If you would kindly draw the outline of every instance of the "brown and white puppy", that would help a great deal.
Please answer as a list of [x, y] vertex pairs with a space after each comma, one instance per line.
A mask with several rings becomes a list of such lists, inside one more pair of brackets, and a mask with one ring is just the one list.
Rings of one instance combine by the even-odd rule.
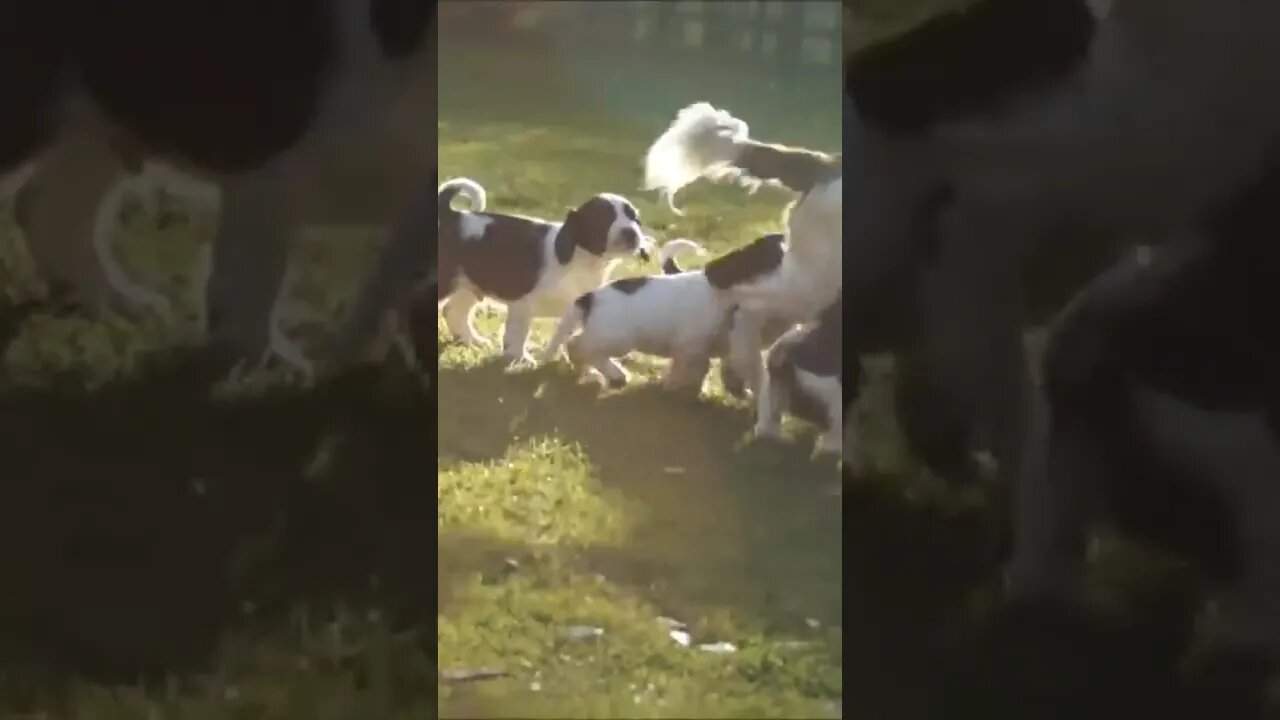
[[[485, 211], [484, 189], [470, 179], [460, 178], [443, 183], [438, 190], [438, 301], [451, 333], [466, 344], [488, 345], [471, 324], [474, 309], [483, 300], [491, 298], [507, 305], [502, 355], [511, 364], [527, 359], [526, 344], [532, 320], [537, 317], [559, 317], [581, 295], [602, 286], [612, 269], [625, 257], [638, 254], [646, 259], [650, 245], [642, 231], [638, 211], [627, 199], [612, 193], [597, 194], [558, 222]], [[469, 211], [454, 210], [451, 203], [459, 193], [468, 198], [474, 209]]]
[[789, 412], [820, 427], [822, 431], [818, 441], [818, 451], [843, 455], [844, 410], [851, 399], [844, 390], [842, 301], [838, 299], [822, 312], [816, 321], [786, 332], [767, 352], [767, 373], [757, 396], [757, 422], [754, 430], [756, 437], [780, 437], [782, 413]]

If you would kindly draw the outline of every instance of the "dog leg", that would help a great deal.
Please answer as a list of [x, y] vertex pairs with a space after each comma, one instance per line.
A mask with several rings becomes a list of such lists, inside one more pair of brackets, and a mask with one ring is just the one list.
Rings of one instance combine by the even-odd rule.
[[787, 402], [787, 397], [782, 383], [777, 381], [772, 370], [766, 370], [764, 379], [756, 395], [756, 411], [757, 419], [753, 432], [755, 437], [759, 439], [780, 439], [782, 435], [782, 415], [785, 410]]
[[570, 365], [581, 374], [587, 370], [589, 366], [585, 359], [586, 354], [582, 346], [581, 335], [577, 335], [566, 341], [564, 349], [567, 358]]
[[341, 364], [351, 359], [377, 336], [381, 320], [389, 313], [410, 303], [421, 303], [422, 286], [428, 282], [423, 277], [433, 263], [434, 244], [427, 239], [436, 237], [432, 223], [436, 222], [436, 196], [431, 192], [418, 194], [395, 224], [389, 230], [373, 270], [363, 281], [357, 291], [352, 310], [344, 322], [328, 354], [331, 361]]
[[765, 318], [759, 314], [740, 308], [734, 311], [732, 324], [728, 338], [728, 351], [722, 361], [731, 371], [730, 376], [736, 376], [740, 384], [745, 384], [746, 389], [753, 394], [759, 393], [765, 371], [763, 356], [762, 335]]
[[492, 348], [492, 342], [477, 333], [473, 324], [474, 312], [481, 299], [466, 287], [460, 287], [444, 303], [442, 310], [446, 323], [451, 335], [465, 345], [487, 349]]
[[614, 359], [606, 357], [605, 358], [588, 360], [590, 366], [597, 370], [604, 378], [609, 388], [616, 390], [621, 389], [629, 383], [629, 375], [623, 367]]
[[509, 367], [513, 368], [535, 363], [527, 348], [527, 342], [532, 320], [532, 308], [523, 303], [514, 303], [508, 306], [508, 311], [504, 329], [502, 358], [507, 362]]
[[797, 382], [803, 386], [806, 393], [818, 399], [827, 412], [825, 431], [818, 437], [817, 448], [819, 453], [831, 453], [839, 456], [843, 456], [843, 440], [845, 432], [843, 417], [843, 392], [839, 379], [834, 377], [820, 377], [798, 370], [796, 376]]
[[687, 393], [696, 396], [700, 394], [707, 374], [710, 368], [710, 358], [705, 354], [682, 354], [673, 358], [664, 377], [664, 386], [668, 391]]
[[1078, 572], [1085, 554], [1092, 502], [1090, 490], [1094, 482], [1105, 482], [1103, 465], [1077, 424], [1067, 418], [1053, 417], [1043, 406], [1033, 413], [1021, 474], [1014, 484], [1014, 553], [1007, 569], [1005, 579], [1007, 595], [1014, 602], [1046, 600], [1053, 601], [1069, 600], [1077, 586]]
[[216, 362], [232, 366], [244, 362], [256, 367], [271, 344], [274, 308], [287, 271], [289, 254], [296, 231], [289, 176], [276, 166], [268, 167], [234, 179], [224, 189], [219, 225], [214, 239], [207, 295], [209, 343]]

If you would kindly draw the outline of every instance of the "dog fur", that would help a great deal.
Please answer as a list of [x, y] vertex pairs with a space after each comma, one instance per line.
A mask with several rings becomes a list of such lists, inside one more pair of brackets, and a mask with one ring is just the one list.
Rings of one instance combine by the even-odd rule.
[[[568, 213], [563, 223], [486, 211], [484, 190], [475, 182], [462, 177], [442, 184], [438, 190], [439, 236], [438, 240], [439, 304], [452, 335], [466, 344], [487, 345], [470, 324], [475, 307], [487, 297], [505, 303], [508, 311], [503, 338], [503, 358], [512, 363], [526, 360], [526, 344], [532, 320], [536, 317], [559, 317], [582, 294], [600, 287], [617, 264], [626, 257], [648, 252], [637, 209], [622, 196], [608, 193], [598, 194]], [[451, 203], [461, 193], [472, 203], [472, 211], [453, 210]]]
[[[759, 438], [780, 438], [782, 413], [789, 412], [819, 427], [818, 451], [844, 456], [845, 412], [853, 399], [845, 387], [845, 367], [842, 355], [843, 336], [842, 302], [838, 299], [820, 314], [817, 320], [787, 332], [772, 345], [767, 353], [767, 373], [757, 396], [755, 435]], [[859, 378], [853, 377], [854, 388]]]
[[1267, 655], [1280, 662], [1280, 532], [1274, 519], [1280, 514], [1280, 382], [1280, 334], [1260, 309], [1279, 299], [1270, 275], [1280, 258], [1274, 208], [1280, 197], [1280, 165], [1211, 215], [1197, 233], [1184, 234], [1178, 243], [1129, 258], [1092, 282], [1055, 321], [1043, 363], [1049, 413], [1038, 419], [1020, 513], [1020, 541], [1007, 578], [1014, 598], [1061, 597], [1076, 588], [1089, 528], [1104, 515], [1122, 529], [1164, 545], [1196, 560], [1208, 579], [1227, 589], [1217, 641], [1227, 651]]
[[776, 182], [800, 194], [784, 213], [788, 250], [783, 266], [768, 282], [747, 284], [735, 292], [739, 303], [749, 311], [784, 317], [812, 318], [833, 301], [841, 288], [841, 222], [843, 193], [841, 156], [759, 142], [750, 138], [747, 123], [702, 101], [681, 109], [671, 124], [650, 147], [645, 158], [646, 188], [661, 190], [675, 212], [674, 192], [700, 177], [715, 179], [735, 178], [751, 186], [766, 182]]
[[672, 240], [662, 248], [663, 275], [622, 278], [578, 298], [562, 317], [544, 352], [544, 361], [555, 357], [566, 343], [570, 362], [581, 370], [594, 367], [614, 389], [625, 386], [629, 377], [615, 359], [634, 351], [672, 359], [663, 382], [669, 390], [699, 392], [713, 358], [719, 358], [726, 387], [733, 394], [741, 394], [741, 370], [727, 367], [731, 359], [728, 344], [739, 309], [729, 291], [738, 284], [757, 281], [778, 269], [781, 262], [783, 236], [772, 233], [714, 260], [703, 270], [681, 271], [675, 259], [676, 251], [701, 248], [688, 240]]

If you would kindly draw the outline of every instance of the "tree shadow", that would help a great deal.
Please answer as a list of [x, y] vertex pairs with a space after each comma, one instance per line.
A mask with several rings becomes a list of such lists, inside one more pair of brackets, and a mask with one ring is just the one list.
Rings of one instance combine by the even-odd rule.
[[207, 668], [227, 630], [240, 624], [250, 606], [256, 618], [272, 618], [304, 606], [321, 609], [339, 604], [380, 607], [397, 623], [426, 623], [435, 541], [429, 534], [433, 411], [416, 378], [389, 367], [365, 367], [309, 388], [278, 385], [233, 398], [209, 394], [209, 369], [191, 351], [162, 352], [130, 376], [88, 389], [84, 379], [69, 373], [38, 387], [6, 387], [0, 393], [0, 588], [0, 664], [10, 702], [74, 679], [129, 683]]

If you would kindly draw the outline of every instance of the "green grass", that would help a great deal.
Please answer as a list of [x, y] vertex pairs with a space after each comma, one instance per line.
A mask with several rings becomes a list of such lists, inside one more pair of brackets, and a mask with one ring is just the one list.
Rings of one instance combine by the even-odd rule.
[[[441, 356], [439, 435], [439, 661], [442, 669], [502, 669], [508, 677], [440, 686], [442, 717], [825, 717], [837, 714], [841, 696], [841, 483], [834, 463], [812, 458], [813, 433], [796, 426], [784, 445], [753, 445], [747, 408], [728, 399], [715, 379], [699, 400], [669, 397], [656, 387], [664, 360], [634, 357], [632, 385], [622, 392], [601, 393], [593, 384], [577, 384], [562, 365], [509, 373], [489, 354], [449, 343]], [[802, 112], [779, 112], [780, 97], [761, 97], [719, 70], [648, 68], [641, 62], [505, 54], [500, 60], [483, 49], [446, 46], [441, 55], [440, 179], [466, 175], [486, 187], [491, 209], [557, 218], [598, 191], [619, 192], [637, 204], [648, 231], [661, 241], [684, 236], [718, 253], [778, 229], [787, 193], [766, 188], [753, 197], [736, 187], [694, 186], [679, 198], [686, 217], [676, 217], [640, 187], [643, 152], [682, 106], [705, 98], [746, 118], [759, 138], [832, 150], [839, 149], [837, 71], [804, 83]], [[660, 617], [686, 622], [694, 645], [730, 641], [738, 651], [722, 654], [676, 644]], [[477, 325], [490, 338], [500, 333], [501, 311], [485, 312]], [[567, 637], [574, 627], [603, 631], [584, 640]], [[621, 275], [656, 271], [630, 262]], [[550, 320], [535, 330], [535, 345], [545, 340]]]
[[[184, 349], [192, 338], [189, 270], [197, 245], [211, 237], [210, 218], [196, 217], [160, 231], [131, 221], [119, 241], [125, 263], [151, 286], [164, 289], [187, 320], [168, 326], [154, 320], [135, 325], [38, 314], [19, 324], [11, 305], [43, 291], [6, 209], [0, 216], [0, 278], [7, 295], [0, 304], [0, 335], [6, 339], [0, 383], [0, 716], [8, 718], [402, 718], [418, 720], [434, 713], [431, 579], [434, 543], [423, 520], [431, 507], [432, 408], [413, 377], [394, 365], [374, 366], [307, 390], [274, 373], [248, 391], [210, 397], [202, 383], [208, 379]], [[308, 237], [296, 255], [303, 271], [295, 295], [333, 320], [371, 256], [371, 244], [359, 237]], [[321, 339], [330, 328], [322, 324], [298, 329], [303, 342]]]

